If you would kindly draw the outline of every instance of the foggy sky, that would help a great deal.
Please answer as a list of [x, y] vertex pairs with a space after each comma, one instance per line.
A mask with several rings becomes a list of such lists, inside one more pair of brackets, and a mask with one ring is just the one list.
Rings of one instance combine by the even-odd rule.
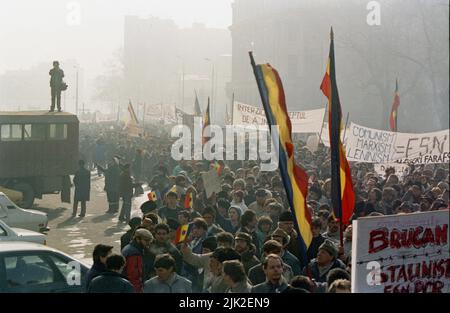
[[[49, 69], [53, 59], [76, 59], [85, 69], [87, 79], [94, 77], [102, 71], [105, 61], [111, 57], [112, 53], [123, 45], [123, 21], [125, 15], [152, 16], [172, 19], [181, 27], [189, 27], [194, 23], [204, 23], [207, 27], [220, 28], [225, 28], [231, 25], [231, 0], [97, 0], [79, 0], [75, 1], [61, 0], [19, 0], [9, 1], [1, 0], [0, 5], [0, 75], [6, 70], [26, 69], [41, 62], [49, 62]], [[70, 11], [67, 6], [72, 2], [80, 3], [81, 13], [81, 23], [77, 26], [69, 26], [66, 21]]]

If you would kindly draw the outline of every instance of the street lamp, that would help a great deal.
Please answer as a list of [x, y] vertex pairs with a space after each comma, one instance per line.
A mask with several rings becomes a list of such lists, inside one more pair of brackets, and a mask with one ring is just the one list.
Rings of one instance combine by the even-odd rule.
[[184, 59], [182, 57], [178, 56], [177, 55], [177, 59], [181, 60], [182, 64], [182, 97], [181, 102], [183, 111], [185, 111], [184, 103], [185, 89], [185, 66]]
[[75, 106], [76, 106], [75, 110], [75, 114], [78, 115], [78, 108], [79, 90], [79, 69], [78, 65], [74, 65], [74, 67], [76, 70], [76, 97]]

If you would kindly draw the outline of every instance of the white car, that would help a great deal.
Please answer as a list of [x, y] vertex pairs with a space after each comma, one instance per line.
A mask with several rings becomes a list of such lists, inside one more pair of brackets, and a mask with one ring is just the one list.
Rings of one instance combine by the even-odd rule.
[[32, 242], [40, 244], [46, 245], [46, 237], [44, 234], [36, 232], [29, 230], [18, 228], [10, 228], [7, 224], [0, 220], [0, 242], [5, 241], [21, 241]]
[[19, 207], [8, 198], [4, 193], [0, 192], [0, 220], [1, 220], [11, 227], [16, 227], [39, 232], [44, 232], [49, 230], [47, 227], [48, 223], [48, 219], [47, 214], [36, 210], [27, 209], [23, 209]]
[[34, 293], [38, 292], [51, 293], [62, 293], [83, 292], [85, 289], [85, 278], [88, 271], [89, 267], [85, 264], [58, 250], [42, 245], [34, 243], [15, 241], [0, 242], [0, 293]]

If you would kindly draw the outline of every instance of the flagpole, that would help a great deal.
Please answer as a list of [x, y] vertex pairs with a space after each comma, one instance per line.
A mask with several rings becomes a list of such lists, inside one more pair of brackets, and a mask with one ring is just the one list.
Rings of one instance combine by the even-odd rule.
[[319, 141], [323, 144], [324, 144], [321, 138], [322, 132], [323, 132], [323, 128], [325, 120], [327, 113], [326, 115], [328, 108], [328, 102], [327, 101], [326, 106], [325, 110], [326, 108], [324, 115], [321, 128], [319, 135]]
[[348, 112], [346, 117], [346, 121], [344, 131], [343, 138], [343, 142], [345, 142], [346, 131], [347, 129], [349, 118], [349, 112]]
[[231, 115], [231, 123], [233, 126], [234, 114], [234, 106], [235, 96], [234, 91], [232, 95]]

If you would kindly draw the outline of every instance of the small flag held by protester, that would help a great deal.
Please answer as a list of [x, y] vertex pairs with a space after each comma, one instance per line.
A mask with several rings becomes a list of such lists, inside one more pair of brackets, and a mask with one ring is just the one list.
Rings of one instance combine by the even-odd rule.
[[214, 164], [214, 167], [219, 177], [223, 175], [222, 174], [224, 166], [223, 161], [218, 161], [216, 160]]
[[150, 201], [154, 201], [155, 203], [158, 199], [157, 195], [155, 191], [152, 191], [148, 193], [147, 196], [149, 200]]
[[184, 209], [188, 209], [189, 210], [193, 208], [193, 199], [192, 192], [187, 192], [189, 193], [186, 193], [184, 201]]
[[188, 223], [190, 224], [180, 225], [176, 231], [174, 242], [174, 244], [178, 244], [184, 242], [188, 237], [191, 232], [193, 227], [193, 223]]

